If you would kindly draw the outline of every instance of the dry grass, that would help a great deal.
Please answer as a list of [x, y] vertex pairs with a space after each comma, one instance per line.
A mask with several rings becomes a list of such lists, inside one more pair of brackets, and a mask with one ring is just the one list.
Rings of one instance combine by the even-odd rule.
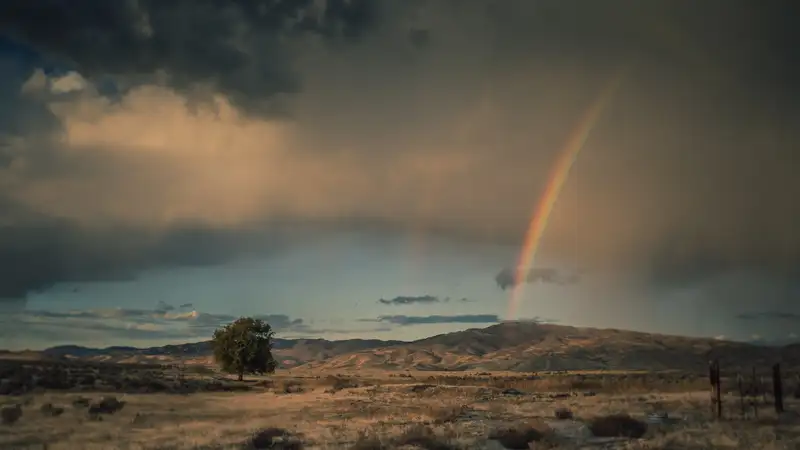
[[[89, 414], [89, 410], [110, 392], [87, 390], [80, 392], [47, 390], [0, 397], [0, 406], [22, 405], [23, 416], [12, 425], [0, 425], [0, 448], [97, 449], [180, 449], [269, 448], [298, 449], [371, 449], [420, 448], [438, 450], [522, 448], [540, 448], [701, 449], [800, 449], [800, 421], [785, 417], [776, 418], [767, 406], [760, 409], [759, 420], [739, 420], [737, 399], [726, 398], [726, 409], [737, 414], [718, 423], [711, 418], [707, 392], [694, 392], [696, 378], [679, 375], [640, 377], [629, 374], [541, 374], [537, 377], [503, 374], [413, 373], [401, 376], [377, 373], [317, 375], [282, 372], [269, 379], [252, 379], [237, 385], [242, 392], [146, 393], [115, 394], [125, 407]], [[657, 425], [644, 423], [648, 413], [666, 410], [677, 422]], [[554, 411], [567, 408], [575, 417], [570, 420], [556, 420]], [[795, 399], [787, 399], [788, 409], [800, 409]]]
[[702, 390], [707, 388], [708, 383], [707, 374], [692, 374], [672, 372], [540, 372], [533, 374], [524, 374], [511, 372], [493, 373], [482, 372], [472, 373], [446, 372], [411, 372], [391, 374], [367, 371], [363, 372], [342, 372], [323, 377], [307, 372], [294, 370], [285, 372], [298, 379], [303, 379], [313, 383], [328, 383], [345, 380], [362, 384], [386, 383], [388, 378], [395, 384], [414, 384], [423, 383], [435, 385], [460, 386], [477, 386], [535, 392], [548, 391], [568, 392], [572, 391], [602, 393], [647, 393], [651, 391], [666, 392], [681, 392]]

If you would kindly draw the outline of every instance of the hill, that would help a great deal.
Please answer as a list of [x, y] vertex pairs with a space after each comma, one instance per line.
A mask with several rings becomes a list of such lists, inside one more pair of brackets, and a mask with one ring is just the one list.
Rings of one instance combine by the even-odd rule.
[[[212, 364], [212, 350], [210, 341], [146, 348], [124, 347], [109, 347], [101, 349], [70, 345], [52, 347], [37, 353], [44, 359], [64, 359], [116, 363], [172, 363], [180, 361], [189, 364]], [[274, 342], [273, 353], [283, 369], [316, 361], [322, 361], [346, 353], [381, 347], [388, 347], [405, 343], [401, 341], [393, 341], [354, 339], [334, 341], [322, 339], [283, 339], [277, 338]], [[34, 352], [24, 352], [28, 355]]]
[[764, 366], [778, 362], [794, 367], [800, 366], [800, 344], [782, 347], [771, 347], [705, 338], [695, 338], [609, 329], [580, 328], [568, 326], [519, 322], [508, 322], [481, 329], [474, 329], [440, 335], [405, 344], [342, 354], [313, 365], [319, 370], [383, 369], [511, 371], [568, 370], [672, 370], [705, 371], [710, 358], [719, 358], [729, 367], [736, 366], [744, 368], [754, 365]]
[[[322, 339], [275, 339], [274, 353], [282, 368], [312, 369], [316, 371], [382, 370], [495, 371], [584, 370], [674, 370], [705, 371], [710, 358], [721, 358], [726, 366], [749, 367], [753, 365], [764, 366], [779, 362], [788, 367], [800, 367], [800, 344], [772, 347], [736, 342], [609, 329], [580, 328], [568, 326], [525, 322], [507, 322], [480, 329], [472, 329], [435, 336], [411, 342], [354, 339], [334, 341]], [[62, 359], [124, 363], [167, 363], [181, 361], [190, 364], [208, 364], [212, 363], [210, 342], [205, 342], [147, 348], [115, 347], [96, 349], [77, 346], [59, 346], [37, 352], [24, 352], [25, 358]]]

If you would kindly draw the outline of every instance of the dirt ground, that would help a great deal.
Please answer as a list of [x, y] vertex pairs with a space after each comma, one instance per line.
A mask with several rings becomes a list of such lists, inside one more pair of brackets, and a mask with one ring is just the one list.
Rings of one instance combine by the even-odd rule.
[[[800, 422], [791, 411], [800, 411], [798, 401], [790, 397], [785, 404], [789, 412], [778, 418], [769, 405], [760, 405], [757, 419], [749, 405], [744, 406], [749, 417], [742, 419], [740, 399], [730, 396], [725, 399], [726, 418], [721, 421], [712, 420], [708, 392], [669, 392], [641, 388], [631, 392], [574, 390], [530, 390], [482, 385], [464, 376], [449, 384], [429, 375], [374, 375], [368, 379], [352, 377], [300, 377], [283, 374], [268, 380], [251, 380], [249, 392], [139, 393], [42, 391], [18, 396], [0, 396], [3, 407], [21, 403], [22, 415], [15, 423], [0, 425], [0, 449], [223, 449], [227, 448], [340, 449], [370, 450], [399, 448], [450, 449], [557, 448], [682, 449], [800, 449]], [[88, 404], [110, 395], [125, 403], [115, 412], [91, 410]]]

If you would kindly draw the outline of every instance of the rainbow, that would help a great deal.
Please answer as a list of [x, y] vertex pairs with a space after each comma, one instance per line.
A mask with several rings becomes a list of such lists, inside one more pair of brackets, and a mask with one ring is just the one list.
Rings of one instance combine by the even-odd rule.
[[558, 197], [579, 154], [600, 116], [618, 89], [627, 71], [622, 70], [612, 79], [587, 111], [581, 120], [570, 134], [565, 146], [559, 153], [556, 163], [550, 173], [546, 187], [533, 213], [525, 235], [518, 262], [514, 271], [514, 281], [509, 300], [507, 320], [513, 320], [516, 316], [527, 275], [533, 265], [539, 245]]

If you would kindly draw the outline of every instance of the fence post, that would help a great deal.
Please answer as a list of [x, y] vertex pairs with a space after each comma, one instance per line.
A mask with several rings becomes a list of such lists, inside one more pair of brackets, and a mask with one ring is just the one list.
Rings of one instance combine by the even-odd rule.
[[745, 394], [743, 384], [743, 378], [740, 372], [737, 376], [737, 381], [738, 389], [740, 397], [740, 402], [741, 416], [744, 420], [746, 415], [745, 402]]
[[715, 380], [717, 388], [716, 389], [716, 399], [715, 397], [717, 411], [716, 412], [718, 420], [722, 418], [722, 406], [721, 391], [722, 385], [721, 387], [721, 382], [720, 367], [718, 359], [715, 365], [716, 366], [715, 375]]
[[758, 383], [758, 380], [756, 376], [756, 368], [754, 365], [752, 368], [752, 380], [753, 392], [751, 393], [752, 397], [751, 402], [753, 406], [754, 417], [757, 419], [758, 417], [758, 401], [757, 399], [759, 391], [761, 388]]
[[718, 419], [722, 416], [721, 386], [719, 361], [715, 359], [709, 362], [709, 378], [711, 386], [711, 398], [712, 414], [715, 414]]
[[714, 370], [715, 364], [714, 360], [709, 360], [709, 381], [711, 389], [710, 392], [710, 406], [713, 415], [714, 412], [714, 406], [715, 392], [716, 388]]
[[784, 412], [782, 382], [780, 368], [780, 364], [776, 363], [772, 368], [773, 385], [774, 395], [774, 404], [776, 413], [780, 414], [780, 413]]

